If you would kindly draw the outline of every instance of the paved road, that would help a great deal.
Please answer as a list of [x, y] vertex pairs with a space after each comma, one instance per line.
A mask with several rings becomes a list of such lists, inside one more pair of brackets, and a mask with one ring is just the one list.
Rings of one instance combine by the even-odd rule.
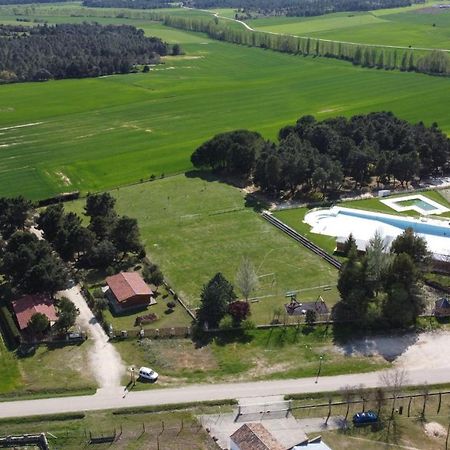
[[[87, 396], [29, 400], [0, 403], [0, 418], [17, 417], [33, 415], [97, 410], [152, 405], [172, 404], [186, 402], [197, 402], [209, 400], [234, 399], [246, 397], [265, 397], [269, 395], [283, 395], [293, 393], [311, 393], [337, 390], [346, 385], [354, 386], [362, 384], [366, 387], [375, 387], [381, 385], [380, 376], [383, 372], [374, 372], [365, 374], [344, 375], [331, 377], [320, 377], [318, 383], [312, 378], [237, 383], [188, 385], [183, 387], [162, 389], [155, 388], [145, 391], [127, 392], [122, 388], [113, 388], [99, 389], [95, 395]], [[417, 385], [425, 382], [429, 384], [450, 383], [450, 373], [446, 367], [425, 370], [411, 370], [407, 372], [408, 384]]]

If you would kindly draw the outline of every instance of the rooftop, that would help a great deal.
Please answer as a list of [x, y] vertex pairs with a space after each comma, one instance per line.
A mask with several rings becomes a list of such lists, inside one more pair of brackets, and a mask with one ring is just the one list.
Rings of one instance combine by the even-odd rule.
[[286, 450], [261, 423], [247, 423], [243, 425], [236, 431], [230, 437], [234, 443], [238, 445], [241, 450]]
[[152, 296], [153, 292], [152, 291], [142, 278], [138, 272], [121, 272], [120, 273], [106, 278], [106, 282], [116, 298], [118, 302], [122, 302], [136, 295], [145, 295]]
[[44, 314], [50, 322], [55, 322], [57, 319], [56, 311], [52, 300], [48, 297], [44, 295], [26, 295], [12, 302], [13, 309], [15, 313], [20, 329], [23, 330], [27, 327], [32, 316], [37, 313]]

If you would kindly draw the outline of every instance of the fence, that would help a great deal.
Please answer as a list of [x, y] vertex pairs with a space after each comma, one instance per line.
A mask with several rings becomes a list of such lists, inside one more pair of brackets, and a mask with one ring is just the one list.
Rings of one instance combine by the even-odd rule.
[[138, 330], [134, 329], [130, 330], [113, 330], [111, 335], [110, 333], [110, 339], [120, 340], [141, 338], [162, 339], [182, 338], [186, 338], [190, 336], [192, 332], [191, 327], [164, 327], [166, 328], [144, 329]]
[[6, 448], [11, 447], [16, 448], [26, 446], [36, 446], [42, 450], [49, 450], [48, 442], [45, 434], [42, 433], [38, 435], [28, 434], [17, 436], [12, 436], [0, 437], [0, 447]]

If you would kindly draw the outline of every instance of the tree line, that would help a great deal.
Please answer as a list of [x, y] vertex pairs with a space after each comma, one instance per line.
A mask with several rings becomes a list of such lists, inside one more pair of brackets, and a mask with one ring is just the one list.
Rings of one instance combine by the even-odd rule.
[[166, 0], [83, 0], [82, 5], [86, 7], [105, 8], [116, 8], [139, 9], [151, 9], [166, 8], [173, 7], [174, 3]]
[[[183, 2], [184, 6], [201, 9], [220, 8], [232, 8], [237, 9], [247, 14], [255, 13], [264, 15], [309, 16], [317, 16], [335, 12], [350, 11], [366, 11], [387, 8], [405, 7], [417, 3], [424, 3], [424, 0], [308, 0], [304, 1], [296, 0], [188, 0]], [[173, 7], [174, 3], [168, 0], [83, 0], [83, 6], [89, 7], [112, 8], [149, 9], [166, 8]], [[22, 2], [31, 3], [31, 0], [22, 0]], [[4, 1], [11, 1], [9, 0], [0, 0], [0, 4]]]
[[437, 75], [450, 75], [450, 57], [447, 52], [436, 50], [429, 52], [417, 52], [412, 49], [399, 49], [387, 47], [378, 47], [367, 45], [324, 40], [315, 38], [268, 33], [261, 31], [252, 31], [245, 28], [230, 27], [216, 18], [197, 18], [165, 15], [162, 20], [166, 25], [191, 31], [207, 33], [211, 38], [237, 44], [266, 49], [292, 54], [308, 56], [334, 58], [351, 62], [362, 67], [389, 70], [413, 71]]
[[437, 123], [427, 128], [423, 123], [411, 124], [387, 112], [378, 112], [365, 115], [357, 115], [350, 118], [339, 117], [318, 121], [312, 116], [303, 116], [293, 125], [286, 126], [279, 131], [277, 143], [264, 140], [258, 133], [245, 130], [238, 130], [217, 135], [197, 148], [190, 157], [195, 168], [207, 168], [251, 179], [264, 191], [275, 194], [288, 193], [294, 194], [299, 190], [316, 190], [324, 192], [338, 189], [345, 178], [353, 180], [355, 187], [367, 184], [375, 177], [378, 184], [388, 184], [397, 181], [403, 184], [435, 174], [447, 173], [449, 169], [450, 139], [438, 129]]
[[161, 39], [154, 37], [145, 37], [143, 30], [139, 30], [132, 26], [121, 25], [121, 26], [82, 23], [84, 24], [63, 24], [52, 26], [25, 27], [0, 25], [0, 82], [29, 81], [43, 81], [51, 79], [94, 77], [108, 74], [121, 73], [129, 73], [135, 64], [151, 64], [159, 61], [159, 57], [167, 54], [168, 46]]

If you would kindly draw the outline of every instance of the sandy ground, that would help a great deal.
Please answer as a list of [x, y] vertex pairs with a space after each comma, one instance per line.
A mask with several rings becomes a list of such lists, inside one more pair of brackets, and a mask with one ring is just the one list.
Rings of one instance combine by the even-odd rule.
[[338, 346], [342, 352], [348, 355], [353, 355], [380, 356], [389, 361], [393, 361], [395, 365], [407, 369], [450, 369], [450, 359], [442, 352], [450, 346], [450, 332], [429, 332], [420, 334], [408, 334], [401, 336], [391, 336], [367, 337], [362, 339], [352, 340], [342, 345]]
[[80, 311], [77, 322], [83, 330], [87, 330], [89, 337], [94, 343], [90, 351], [89, 358], [90, 367], [98, 383], [100, 388], [112, 388], [121, 386], [121, 381], [126, 370], [119, 354], [113, 345], [108, 342], [108, 338], [102, 327], [97, 321], [93, 315], [80, 291], [79, 286], [75, 286], [70, 289], [57, 293], [59, 297], [64, 296], [71, 300]]

